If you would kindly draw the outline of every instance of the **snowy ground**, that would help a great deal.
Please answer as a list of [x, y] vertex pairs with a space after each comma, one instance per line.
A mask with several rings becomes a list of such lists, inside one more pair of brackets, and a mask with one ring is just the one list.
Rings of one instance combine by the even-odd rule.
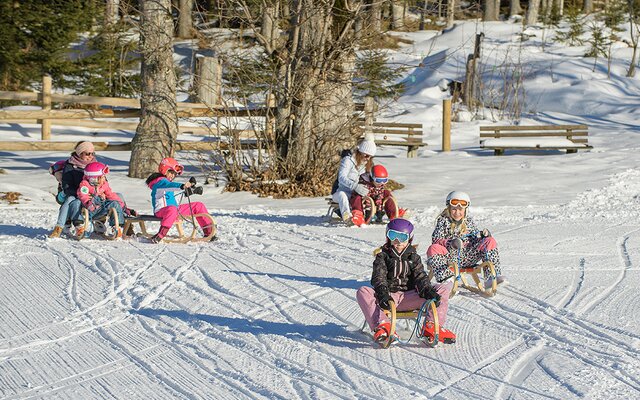
[[[354, 299], [356, 288], [369, 283], [373, 249], [384, 242], [384, 227], [347, 228], [323, 223], [321, 216], [327, 208], [322, 198], [287, 200], [261, 199], [246, 193], [221, 193], [221, 189], [208, 186], [202, 198], [219, 225], [221, 241], [210, 244], [149, 244], [131, 240], [122, 241], [47, 239], [58, 211], [50, 194], [56, 185], [45, 169], [64, 153], [0, 153], [0, 192], [17, 191], [25, 196], [17, 205], [0, 202], [0, 398], [45, 398], [234, 398], [323, 399], [506, 398], [523, 399], [640, 398], [640, 303], [636, 294], [640, 288], [640, 139], [636, 125], [640, 112], [629, 105], [638, 103], [638, 79], [626, 79], [619, 74], [609, 83], [621, 90], [609, 92], [591, 76], [582, 80], [566, 66], [554, 102], [542, 102], [536, 119], [544, 123], [585, 122], [590, 126], [591, 152], [568, 155], [557, 152], [518, 154], [497, 157], [478, 149], [478, 121], [454, 125], [453, 152], [440, 153], [437, 128], [427, 134], [428, 147], [415, 159], [406, 159], [402, 149], [384, 147], [377, 158], [406, 188], [395, 193], [402, 206], [411, 208], [420, 253], [424, 255], [435, 220], [447, 192], [456, 188], [470, 192], [473, 203], [471, 210], [481, 228], [489, 228], [498, 241], [504, 269], [510, 281], [494, 298], [486, 299], [462, 290], [451, 302], [447, 327], [458, 335], [458, 343], [429, 348], [418, 342], [382, 351], [360, 329], [364, 320]], [[99, 153], [112, 168], [111, 186], [126, 194], [130, 206], [149, 213], [149, 191], [140, 180], [126, 178], [128, 152]], [[417, 89], [399, 102], [409, 119], [419, 120], [428, 113], [432, 121], [440, 99]], [[569, 80], [621, 105], [619, 115], [609, 108], [606, 118], [588, 109], [595, 97], [567, 90]], [[30, 126], [0, 125], [3, 136], [18, 138], [32, 135]], [[567, 97], [581, 114], [558, 106]]]

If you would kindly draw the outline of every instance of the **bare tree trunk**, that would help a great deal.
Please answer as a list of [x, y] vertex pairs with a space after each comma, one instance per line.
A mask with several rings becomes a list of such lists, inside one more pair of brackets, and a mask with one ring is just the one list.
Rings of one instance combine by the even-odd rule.
[[119, 12], [120, 0], [107, 0], [105, 7], [105, 26], [114, 25], [119, 21]]
[[525, 25], [527, 26], [536, 24], [538, 19], [540, 0], [530, 0], [529, 6], [526, 13], [525, 20]]
[[374, 34], [381, 33], [382, 29], [381, 16], [382, 9], [381, 4], [381, 0], [371, 0], [370, 9], [369, 21], [370, 31]]
[[634, 12], [633, 1], [629, 1], [629, 10], [630, 32], [630, 36], [633, 50], [630, 64], [626, 77], [634, 77], [635, 75], [636, 64], [637, 56], [637, 52], [640, 36], [640, 28], [639, 28], [636, 20], [634, 20]]
[[391, 4], [392, 10], [392, 30], [399, 31], [404, 29], [404, 19], [405, 9], [406, 5], [404, 0], [393, 0]]
[[278, 17], [278, 3], [272, 4], [268, 4], [263, 2], [263, 9], [261, 29], [261, 34], [265, 37], [265, 41], [269, 44], [269, 48], [271, 49], [275, 48], [275, 43], [279, 36], [279, 30], [277, 25]]
[[143, 178], [155, 171], [162, 158], [173, 155], [178, 129], [176, 98], [176, 79], [173, 60], [173, 26], [170, 0], [141, 0], [140, 49], [142, 54], [141, 77], [142, 92], [141, 97], [141, 117], [132, 145], [129, 174], [130, 177]]
[[449, 28], [453, 27], [454, 23], [456, 0], [448, 0], [447, 5], [447, 18], [446, 27]]
[[194, 0], [179, 0], [179, 8], [178, 31], [178, 37], [182, 39], [189, 39], [194, 37], [193, 30], [193, 23], [192, 12], [193, 8]]
[[510, 16], [520, 15], [521, 14], [523, 10], [520, 3], [520, 0], [511, 0], [510, 3]]
[[483, 21], [497, 21], [499, 18], [499, 0], [484, 0]]
[[562, 16], [563, 15], [564, 15], [563, 9], [564, 7], [564, 0], [553, 0], [553, 4], [555, 5], [558, 15]]

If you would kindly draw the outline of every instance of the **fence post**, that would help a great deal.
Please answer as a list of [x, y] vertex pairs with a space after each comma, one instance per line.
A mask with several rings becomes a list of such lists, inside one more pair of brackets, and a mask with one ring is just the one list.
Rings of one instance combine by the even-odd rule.
[[[51, 111], [51, 101], [52, 79], [50, 75], [44, 75], [42, 82], [41, 103], [43, 111]], [[50, 140], [51, 128], [51, 123], [49, 119], [43, 119], [38, 121], [41, 125], [41, 140]]]
[[221, 104], [222, 67], [217, 57], [201, 55], [200, 54], [196, 56], [196, 73], [194, 81], [195, 87], [195, 91], [200, 102], [204, 103], [209, 107]]
[[443, 99], [443, 112], [442, 135], [442, 151], [447, 152], [451, 150], [451, 141], [450, 137], [451, 131], [451, 109], [452, 105], [451, 98]]

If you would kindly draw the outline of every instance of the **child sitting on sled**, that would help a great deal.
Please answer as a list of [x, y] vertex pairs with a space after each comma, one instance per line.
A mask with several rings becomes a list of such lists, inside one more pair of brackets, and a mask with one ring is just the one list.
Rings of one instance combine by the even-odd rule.
[[[421, 258], [412, 244], [414, 228], [410, 221], [397, 217], [388, 223], [386, 229], [386, 242], [374, 259], [371, 283], [373, 287], [364, 286], [357, 290], [356, 298], [368, 324], [374, 333], [374, 341], [379, 342], [386, 341], [390, 334], [390, 322], [383, 310], [390, 310], [390, 300], [395, 301], [397, 311], [408, 311], [420, 308], [426, 300], [434, 299], [436, 302], [438, 318], [440, 324], [439, 341], [446, 343], [454, 343], [456, 338], [454, 333], [442, 327], [445, 323], [448, 306], [448, 301], [452, 283], [431, 285], [424, 270]], [[430, 313], [425, 324], [422, 328], [422, 334], [432, 340], [435, 336], [434, 332], [433, 317]]]
[[[151, 175], [147, 178], [146, 183], [151, 190], [151, 197], [154, 214], [157, 217], [162, 218], [161, 225], [159, 232], [151, 238], [152, 242], [158, 243], [165, 237], [176, 220], [180, 215], [185, 216], [196, 214], [209, 214], [204, 204], [200, 202], [192, 202], [190, 204], [179, 204], [175, 197], [176, 192], [182, 192], [179, 194], [184, 194], [184, 190], [193, 187], [192, 182], [180, 183], [172, 182], [175, 178], [183, 173], [184, 167], [177, 162], [174, 158], [165, 158], [159, 163], [158, 172]], [[203, 231], [204, 236], [207, 237], [212, 233], [213, 226], [210, 225], [210, 220], [199, 217], [196, 219]], [[215, 235], [210, 240], [216, 240]]]
[[[111, 188], [107, 181], [106, 177], [109, 172], [108, 166], [98, 162], [92, 162], [85, 167], [84, 172], [84, 177], [79, 186], [77, 193], [77, 197], [80, 201], [83, 207], [86, 208], [89, 214], [89, 221], [107, 215], [110, 209], [114, 209], [118, 219], [118, 226], [114, 226], [115, 222], [112, 217], [110, 223], [116, 230], [116, 237], [122, 237], [122, 225], [124, 225], [124, 214], [131, 215], [136, 215], [135, 211], [127, 209], [123, 201]], [[85, 232], [85, 225], [79, 225], [76, 230], [77, 239], [81, 239], [91, 232]]]
[[[449, 267], [451, 263], [460, 262], [459, 268], [466, 268], [475, 266], [481, 260], [493, 262], [497, 276], [496, 281], [499, 285], [506, 280], [501, 272], [499, 255], [496, 242], [487, 229], [480, 231], [473, 220], [468, 214], [468, 208], [470, 204], [470, 198], [467, 193], [459, 191], [452, 191], [446, 198], [446, 207], [437, 218], [436, 226], [432, 234], [432, 243], [427, 251], [428, 264], [432, 269], [437, 282], [442, 283], [449, 280], [455, 275]], [[485, 268], [484, 274], [487, 279], [484, 286], [489, 288], [492, 284], [489, 270]]]
[[350, 204], [352, 211], [352, 222], [359, 227], [365, 223], [365, 219], [363, 205], [363, 199], [366, 195], [371, 198], [375, 204], [376, 211], [376, 216], [380, 221], [385, 213], [390, 220], [404, 216], [406, 210], [398, 207], [395, 199], [392, 195], [390, 190], [386, 189], [385, 186], [388, 181], [388, 174], [387, 169], [383, 166], [378, 164], [373, 166], [370, 172], [361, 174], [358, 185], [352, 193], [350, 200]]

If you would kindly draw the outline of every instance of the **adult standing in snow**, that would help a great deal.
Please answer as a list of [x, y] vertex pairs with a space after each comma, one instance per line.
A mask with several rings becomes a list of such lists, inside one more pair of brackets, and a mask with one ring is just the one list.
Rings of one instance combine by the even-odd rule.
[[[368, 324], [374, 333], [374, 341], [379, 342], [386, 341], [390, 334], [396, 334], [390, 332], [390, 320], [382, 310], [390, 310], [390, 303], [391, 299], [396, 303], [398, 311], [407, 311], [420, 308], [426, 300], [434, 299], [437, 307], [438, 319], [441, 325], [445, 324], [447, 315], [449, 295], [452, 287], [452, 282], [431, 285], [422, 263], [421, 259], [412, 243], [414, 228], [412, 223], [406, 219], [396, 218], [388, 223], [386, 229], [386, 242], [381, 248], [374, 261], [371, 282], [373, 288], [366, 286], [359, 288], [355, 296]], [[422, 329], [422, 334], [432, 340], [435, 336], [434, 330], [433, 317], [430, 313]], [[446, 343], [454, 343], [457, 335], [441, 326], [439, 333], [439, 341]]]
[[94, 145], [89, 141], [81, 141], [76, 144], [74, 151], [66, 162], [62, 170], [61, 185], [61, 190], [58, 194], [57, 198], [61, 205], [56, 225], [49, 237], [56, 238], [60, 236], [67, 221], [71, 220], [76, 228], [84, 224], [80, 212], [82, 204], [77, 198], [77, 191], [84, 177], [84, 170], [87, 165], [96, 161]]
[[[442, 283], [451, 279], [454, 275], [448, 265], [454, 262], [458, 262], [458, 251], [460, 254], [460, 268], [472, 267], [482, 260], [487, 260], [494, 264], [498, 284], [503, 283], [505, 279], [501, 272], [500, 260], [496, 241], [487, 229], [480, 231], [473, 220], [468, 214], [470, 203], [470, 197], [466, 192], [454, 191], [448, 194], [445, 201], [446, 207], [437, 218], [436, 226], [432, 234], [432, 243], [427, 251], [428, 265], [432, 268], [437, 282]], [[492, 284], [489, 270], [485, 269], [484, 274], [487, 279], [485, 286], [489, 288]]]
[[350, 207], [350, 198], [353, 191], [365, 197], [369, 191], [366, 185], [359, 183], [360, 174], [371, 171], [373, 164], [373, 158], [376, 153], [376, 144], [372, 139], [364, 138], [358, 145], [354, 152], [347, 151], [343, 152], [338, 174], [337, 179], [334, 183], [332, 191], [332, 198], [339, 206], [341, 216], [344, 222], [348, 223], [352, 223], [352, 215]]

